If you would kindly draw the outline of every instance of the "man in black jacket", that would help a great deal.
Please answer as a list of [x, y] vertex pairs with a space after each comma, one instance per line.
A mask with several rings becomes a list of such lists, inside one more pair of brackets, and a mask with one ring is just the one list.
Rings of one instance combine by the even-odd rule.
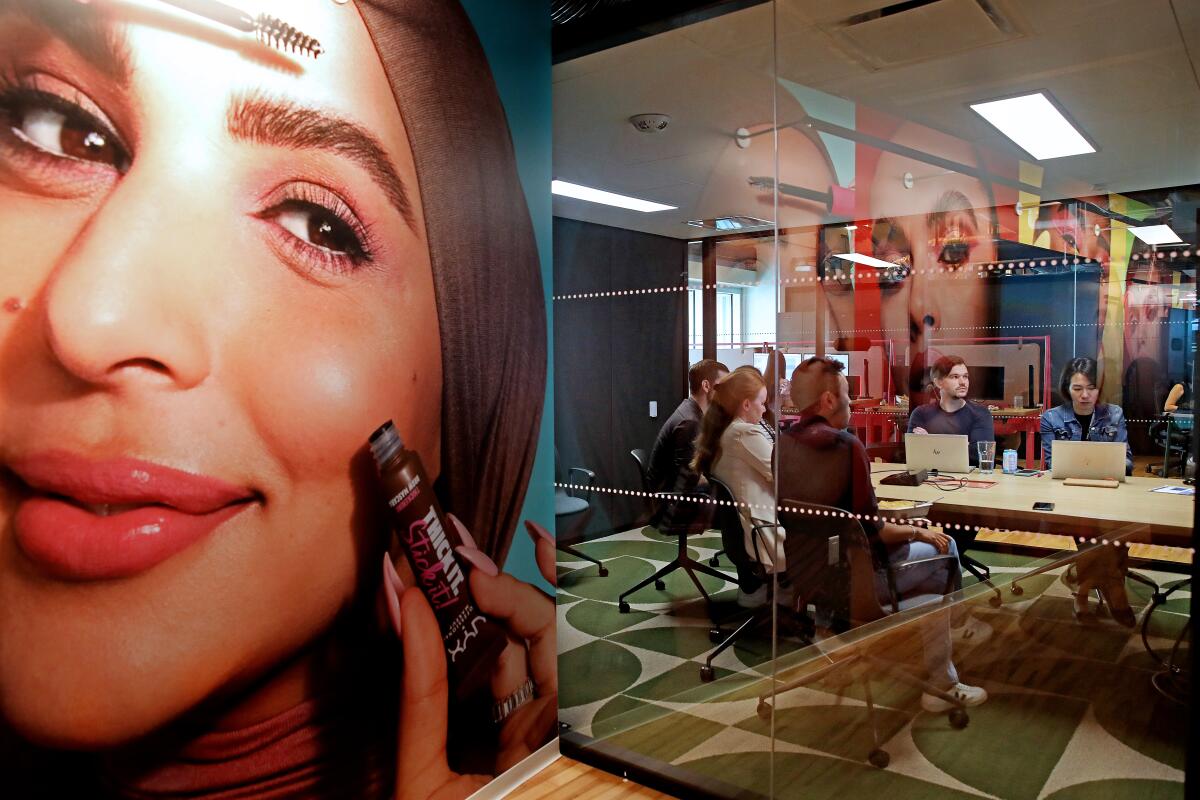
[[687, 492], [695, 478], [688, 466], [693, 458], [695, 440], [699, 433], [702, 418], [718, 380], [730, 371], [725, 365], [713, 359], [703, 359], [689, 368], [689, 397], [682, 401], [661, 428], [649, 457], [649, 483], [652, 491]]

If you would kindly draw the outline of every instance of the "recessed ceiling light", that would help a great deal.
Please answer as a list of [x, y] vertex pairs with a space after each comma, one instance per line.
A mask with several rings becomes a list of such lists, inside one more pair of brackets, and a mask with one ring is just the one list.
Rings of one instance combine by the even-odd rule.
[[866, 255], [858, 253], [846, 253], [844, 254], [834, 254], [839, 258], [877, 268], [884, 269], [896, 269], [899, 265]]
[[1095, 148], [1067, 119], [1054, 103], [1042, 92], [986, 102], [970, 104], [970, 107], [1028, 153], [1035, 159], [1042, 160], [1095, 152]]
[[678, 207], [645, 200], [555, 179], [552, 183], [552, 194], [643, 212], [654, 212], [674, 209]]
[[1182, 243], [1180, 237], [1167, 225], [1161, 224], [1158, 225], [1130, 227], [1127, 229], [1139, 239], [1149, 245], [1165, 245]]
[[732, 215], [713, 218], [687, 220], [686, 224], [693, 227], [728, 231], [752, 228], [770, 227], [774, 224], [772, 221], [745, 215]]

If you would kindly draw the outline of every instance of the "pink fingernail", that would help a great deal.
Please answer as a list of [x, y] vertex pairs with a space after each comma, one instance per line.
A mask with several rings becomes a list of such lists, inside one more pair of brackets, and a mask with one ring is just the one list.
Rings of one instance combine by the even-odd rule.
[[536, 544], [538, 536], [550, 543], [551, 545], [555, 545], [555, 538], [546, 528], [539, 524], [530, 520], [526, 520], [524, 524], [527, 531]]
[[395, 570], [391, 562], [389, 555], [384, 553], [383, 584], [389, 615], [394, 632], [397, 637], [402, 636], [402, 620], [398, 594], [395, 581], [399, 580], [398, 576], [393, 580], [391, 575], [395, 575]]
[[479, 549], [477, 544], [465, 526], [454, 514], [450, 513], [448, 516], [454, 525], [464, 546]]
[[499, 570], [495, 563], [484, 553], [476, 547], [461, 546], [456, 548], [455, 552], [464, 558], [475, 568], [490, 576], [498, 576]]
[[399, 575], [389, 554], [385, 554], [385, 577], [390, 581], [398, 595], [404, 591], [406, 587], [402, 579]]

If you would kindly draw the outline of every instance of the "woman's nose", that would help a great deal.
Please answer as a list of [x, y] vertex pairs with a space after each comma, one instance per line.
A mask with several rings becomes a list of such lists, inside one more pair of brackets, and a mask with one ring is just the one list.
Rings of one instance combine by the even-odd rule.
[[925, 273], [929, 266], [919, 264], [914, 267], [914, 273], [909, 276], [908, 315], [910, 322], [910, 340], [916, 342], [926, 337], [940, 324], [940, 315], [936, 297], [937, 290], [936, 277]]
[[66, 370], [87, 383], [127, 387], [132, 384], [165, 385], [186, 389], [201, 383], [209, 372], [209, 357], [201, 316], [202, 294], [196, 280], [215, 259], [212, 244], [187, 239], [212, 228], [177, 198], [154, 176], [130, 173], [113, 189], [58, 262], [44, 293], [46, 336], [54, 356]]

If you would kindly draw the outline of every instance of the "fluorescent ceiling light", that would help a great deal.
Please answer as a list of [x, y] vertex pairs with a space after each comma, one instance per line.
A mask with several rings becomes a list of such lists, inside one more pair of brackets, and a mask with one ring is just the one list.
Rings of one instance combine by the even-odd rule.
[[874, 257], [858, 253], [848, 253], [844, 254], [834, 254], [839, 258], [877, 268], [890, 270], [898, 268], [900, 265], [884, 261]]
[[1042, 92], [999, 100], [971, 104], [970, 107], [1037, 160], [1041, 160], [1095, 152], [1094, 148]]
[[685, 221], [688, 226], [725, 231], [761, 227], [769, 227], [775, 224], [772, 221], [745, 215], [733, 215], [706, 219], [695, 219]]
[[674, 209], [678, 207], [653, 202], [584, 186], [556, 179], [552, 181], [552, 194], [643, 212], [653, 212]]
[[1167, 224], [1146, 226], [1128, 227], [1129, 231], [1142, 241], [1151, 246], [1183, 243], [1181, 239]]

